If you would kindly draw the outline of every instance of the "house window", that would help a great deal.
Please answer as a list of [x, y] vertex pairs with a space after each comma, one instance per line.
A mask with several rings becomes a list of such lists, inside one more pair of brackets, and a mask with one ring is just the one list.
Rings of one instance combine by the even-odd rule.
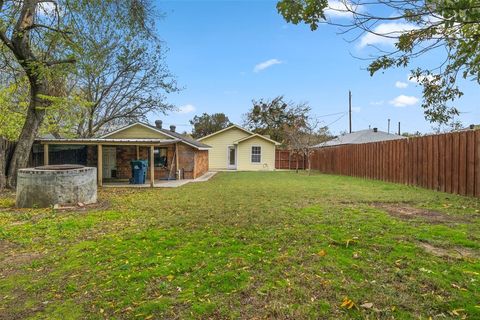
[[252, 146], [251, 153], [251, 162], [254, 163], [260, 163], [261, 161], [261, 147], [259, 146]]
[[167, 154], [168, 148], [162, 147], [158, 148], [154, 148], [154, 166], [157, 167], [167, 167]]

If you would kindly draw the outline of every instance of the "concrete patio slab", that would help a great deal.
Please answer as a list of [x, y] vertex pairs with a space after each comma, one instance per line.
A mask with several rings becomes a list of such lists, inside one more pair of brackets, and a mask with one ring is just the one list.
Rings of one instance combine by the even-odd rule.
[[[203, 182], [207, 181], [213, 177], [217, 172], [208, 172], [203, 175], [195, 179], [170, 180], [159, 180], [155, 181], [154, 186], [156, 188], [174, 188], [179, 187], [192, 182], [196, 183], [197, 182]], [[111, 188], [151, 188], [150, 184], [150, 180], [146, 180], [146, 184], [132, 184], [123, 181], [119, 182], [113, 182], [115, 181], [108, 182], [104, 182], [102, 187]]]

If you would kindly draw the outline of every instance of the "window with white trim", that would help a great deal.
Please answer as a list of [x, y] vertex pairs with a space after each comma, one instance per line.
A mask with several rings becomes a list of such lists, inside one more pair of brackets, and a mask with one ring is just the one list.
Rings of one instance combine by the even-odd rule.
[[254, 163], [260, 163], [261, 161], [261, 147], [259, 146], [252, 146], [251, 153], [251, 162]]

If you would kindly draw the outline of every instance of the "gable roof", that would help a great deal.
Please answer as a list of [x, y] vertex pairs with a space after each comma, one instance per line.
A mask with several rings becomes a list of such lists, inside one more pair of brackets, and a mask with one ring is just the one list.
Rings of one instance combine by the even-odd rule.
[[162, 134], [173, 139], [176, 139], [190, 146], [200, 150], [206, 150], [211, 148], [211, 147], [194, 139], [192, 139], [181, 134], [176, 132], [150, 125], [142, 122], [136, 122], [125, 126], [111, 132], [105, 134], [100, 137], [100, 139], [105, 139], [114, 134], [120, 132], [136, 125], [139, 125]]
[[251, 135], [238, 140], [234, 141], [234, 144], [237, 144], [250, 139], [256, 137], [260, 138], [275, 144], [275, 145], [279, 145], [282, 144], [269, 138], [265, 136], [259, 134], [255, 134], [255, 133]]
[[313, 146], [316, 147], [325, 147], [341, 145], [350, 144], [358, 144], [384, 141], [402, 139], [406, 139], [406, 137], [381, 131], [376, 131], [373, 129], [367, 129], [343, 135], [323, 143]]
[[232, 124], [232, 125], [208, 135], [200, 138], [199, 137], [198, 141], [201, 141], [205, 139], [216, 135], [232, 129], [235, 128], [245, 132], [251, 135], [255, 134], [254, 133], [238, 125], [234, 124]]

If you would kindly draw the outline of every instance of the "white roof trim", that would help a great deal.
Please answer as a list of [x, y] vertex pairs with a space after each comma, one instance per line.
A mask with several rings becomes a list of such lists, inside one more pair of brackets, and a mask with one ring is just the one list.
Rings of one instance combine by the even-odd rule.
[[259, 134], [254, 134], [252, 135], [247, 137], [234, 141], [234, 144], [237, 144], [255, 137], [258, 137], [268, 141], [275, 144], [276, 145], [280, 145], [282, 144], [278, 142], [264, 136]]
[[135, 122], [135, 123], [122, 127], [116, 130], [106, 134], [100, 137], [101, 139], [106, 138], [114, 134], [122, 131], [132, 127], [136, 125], [139, 125], [156, 132], [160, 133], [169, 137], [173, 139], [175, 139], [175, 137], [168, 134], [162, 131], [156, 129], [141, 122]]
[[236, 128], [247, 133], [251, 135], [252, 135], [256, 134], [238, 125], [234, 124], [232, 124], [232, 125], [226, 128], [222, 129], [218, 131], [198, 139], [196, 140], [200, 141], [204, 139], [206, 139], [213, 136], [231, 129]]

